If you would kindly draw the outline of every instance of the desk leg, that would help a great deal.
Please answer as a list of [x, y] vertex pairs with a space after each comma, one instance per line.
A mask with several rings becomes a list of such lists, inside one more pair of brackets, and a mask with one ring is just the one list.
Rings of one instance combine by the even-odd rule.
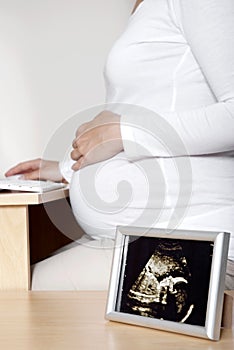
[[28, 210], [27, 204], [22, 206], [1, 206], [0, 209], [0, 290], [8, 290], [15, 289], [28, 290], [30, 286], [30, 269], [29, 246]]

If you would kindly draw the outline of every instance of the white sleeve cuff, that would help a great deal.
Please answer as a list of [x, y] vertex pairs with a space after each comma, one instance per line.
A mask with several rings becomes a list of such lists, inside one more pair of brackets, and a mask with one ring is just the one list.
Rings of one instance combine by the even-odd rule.
[[76, 162], [69, 157], [70, 158], [66, 158], [59, 162], [59, 168], [62, 175], [65, 180], [69, 183], [71, 182], [71, 179], [74, 172], [71, 167]]

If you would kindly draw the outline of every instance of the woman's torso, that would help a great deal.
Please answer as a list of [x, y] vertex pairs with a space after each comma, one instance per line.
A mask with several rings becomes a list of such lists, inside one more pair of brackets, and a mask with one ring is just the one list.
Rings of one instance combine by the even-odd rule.
[[[145, 107], [162, 114], [176, 111], [177, 112], [195, 109], [216, 103], [217, 101], [206, 80], [184, 36], [173, 9], [174, 0], [144, 0], [138, 7], [129, 20], [125, 31], [116, 42], [111, 50], [107, 60], [104, 73], [106, 84], [106, 103], [123, 103], [139, 105]], [[224, 205], [234, 204], [234, 161], [233, 154], [229, 153], [190, 157], [193, 177], [193, 195], [191, 205], [208, 204], [218, 208]], [[175, 191], [175, 183], [178, 179], [178, 175], [172, 159], [163, 158], [161, 162], [168, 187], [168, 195], [172, 198]]]
[[[217, 102], [216, 98], [210, 88], [185, 38], [173, 8], [174, 0], [144, 0], [130, 17], [125, 30], [113, 46], [107, 59], [104, 73], [106, 85], [106, 102], [110, 109], [112, 103], [130, 104], [142, 106], [162, 114], [184, 111], [198, 108], [213, 104]], [[234, 232], [234, 224], [231, 216], [234, 206], [234, 159], [231, 153], [195, 156], [189, 158], [192, 171], [192, 189], [186, 182], [186, 175], [182, 184], [173, 160], [169, 158], [161, 158], [160, 163], [166, 185], [165, 201], [167, 209], [173, 209], [176, 204], [181, 186], [191, 192], [186, 195], [191, 195], [186, 218], [183, 222], [194, 228], [213, 229], [225, 229]], [[106, 199], [108, 195], [108, 177], [116, 187], [115, 178], [119, 165], [117, 156], [112, 166], [112, 173], [107, 172], [105, 185], [99, 180], [99, 193], [103, 193]], [[81, 200], [77, 216], [90, 218], [91, 212], [87, 215], [87, 208]], [[155, 175], [154, 182], [154, 188], [160, 186]], [[126, 161], [126, 166], [131, 177], [131, 167]], [[139, 187], [139, 191], [144, 191], [139, 181], [135, 188]], [[123, 154], [120, 163], [124, 166]], [[203, 220], [195, 218], [203, 215]], [[134, 168], [132, 169], [134, 179]], [[138, 204], [134, 203], [136, 209]], [[232, 254], [234, 258], [234, 248]]]

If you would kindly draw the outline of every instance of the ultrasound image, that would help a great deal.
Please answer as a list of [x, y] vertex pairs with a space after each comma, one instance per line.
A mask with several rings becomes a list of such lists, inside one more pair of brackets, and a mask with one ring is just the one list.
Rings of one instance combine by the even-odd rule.
[[[147, 242], [147, 239], [152, 243], [154, 238], [141, 238], [146, 241], [142, 246], [142, 242], [132, 243], [129, 246], [130, 251], [128, 255], [126, 266], [125, 277], [123, 285], [123, 296], [121, 306], [121, 311], [137, 315], [184, 323], [194, 315], [195, 319], [188, 323], [201, 324], [205, 323], [206, 299], [199, 302], [194, 296], [201, 288], [205, 287], [205, 291], [197, 295], [207, 297], [212, 253], [212, 248], [209, 242], [202, 242], [206, 247], [205, 251], [208, 255], [207, 260], [208, 264], [206, 267], [204, 264], [199, 267], [193, 264], [191, 257], [195, 252], [193, 249], [194, 241], [183, 244], [182, 240], [160, 239], [156, 239], [156, 247], [147, 247], [148, 257], [146, 253], [142, 254], [142, 249]], [[198, 271], [203, 268], [206, 274], [207, 280], [204, 285], [204, 277], [200, 272], [200, 282]], [[132, 244], [136, 245], [137, 249], [135, 258], [133, 253], [135, 249], [130, 249]], [[131, 270], [134, 277], [133, 281], [127, 277]], [[199, 246], [201, 242], [195, 242], [195, 246]]]
[[[137, 311], [141, 316], [156, 317], [161, 319], [168, 318], [167, 313], [170, 312], [170, 318], [174, 320], [183, 322], [192, 311], [193, 305], [189, 304], [187, 291], [190, 280], [191, 274], [188, 268], [186, 259], [182, 254], [182, 247], [178, 244], [169, 245], [165, 243], [161, 243], [148, 261], [144, 268], [128, 293], [128, 305], [133, 311]], [[168, 309], [168, 303], [173, 304], [173, 309], [171, 306], [169, 311]]]

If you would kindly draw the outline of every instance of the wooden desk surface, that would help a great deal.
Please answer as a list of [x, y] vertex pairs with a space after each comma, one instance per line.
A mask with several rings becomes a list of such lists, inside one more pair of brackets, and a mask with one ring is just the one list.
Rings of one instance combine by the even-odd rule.
[[24, 192], [10, 191], [4, 191], [0, 192], [0, 206], [7, 206], [7, 205], [11, 206], [28, 205], [32, 205], [44, 203], [49, 202], [68, 197], [69, 193], [69, 192], [68, 188], [64, 188], [46, 192], [41, 194], [39, 193]]
[[113, 350], [153, 350], [157, 349], [162, 350], [195, 350], [199, 349], [208, 350], [218, 349], [229, 350], [234, 349], [234, 336], [231, 329], [222, 329], [221, 340], [217, 342], [145, 328], [107, 321], [104, 319], [106, 296], [106, 292], [0, 292], [0, 348], [6, 350], [64, 350], [79, 349], [84, 350], [88, 349]]

